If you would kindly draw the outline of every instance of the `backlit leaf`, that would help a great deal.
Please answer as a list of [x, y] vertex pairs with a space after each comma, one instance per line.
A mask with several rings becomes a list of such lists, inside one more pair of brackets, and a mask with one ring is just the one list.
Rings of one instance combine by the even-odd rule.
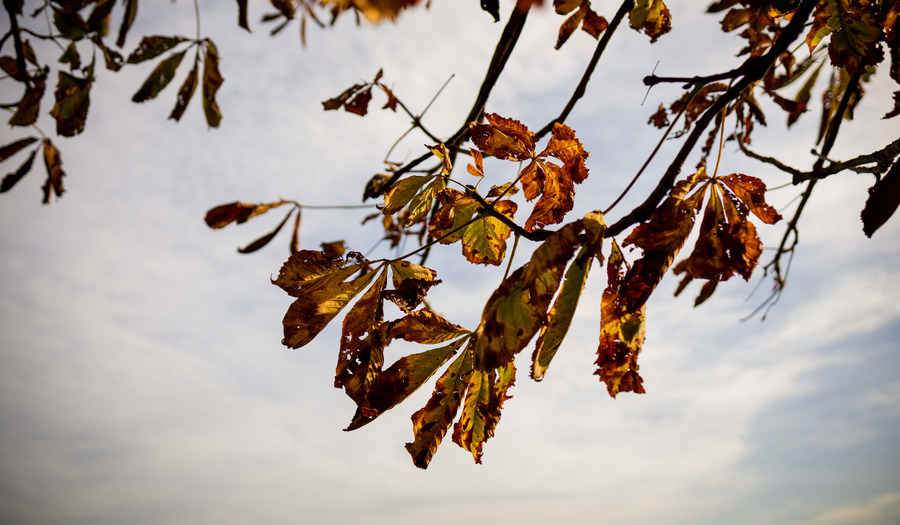
[[21, 165], [13, 172], [6, 175], [0, 183], [0, 194], [8, 191], [31, 170], [37, 153], [37, 148], [31, 152], [31, 153]]
[[138, 5], [138, 0], [125, 0], [125, 9], [115, 45], [121, 48], [124, 46], [128, 31], [129, 31], [136, 17]]
[[26, 87], [25, 93], [19, 103], [14, 113], [8, 122], [10, 126], [29, 126], [35, 123], [39, 114], [41, 98], [42, 98], [45, 90], [45, 75], [37, 78], [33, 78], [31, 84]]
[[384, 194], [384, 206], [381, 212], [386, 215], [391, 215], [399, 211], [408, 205], [413, 198], [421, 189], [424, 185], [433, 180], [436, 176], [428, 175], [413, 175], [402, 179], [391, 186], [389, 190]]
[[198, 58], [195, 57], [194, 65], [179, 90], [177, 97], [176, 104], [168, 118], [180, 121], [195, 91], [198, 84]]
[[651, 37], [651, 43], [655, 42], [659, 37], [671, 30], [671, 24], [670, 13], [663, 0], [635, 0], [635, 5], [629, 13], [629, 19], [631, 27], [636, 30], [643, 30], [645, 34]]
[[879, 44], [883, 32], [875, 16], [873, 5], [870, 0], [824, 0], [816, 6], [812, 26], [807, 36], [807, 43], [811, 52], [826, 35], [830, 34], [829, 55], [834, 65], [844, 67], [852, 74], [864, 74], [866, 65], [875, 65], [883, 59], [883, 53]]
[[89, 30], [88, 25], [78, 13], [77, 11], [66, 11], [59, 9], [54, 9], [53, 17], [54, 25], [61, 35], [67, 39], [75, 41], [79, 40], [85, 36]]
[[13, 142], [0, 147], [0, 163], [8, 159], [26, 147], [32, 144], [38, 140], [36, 137], [28, 137]]
[[291, 210], [277, 226], [274, 230], [254, 241], [246, 247], [238, 248], [238, 253], [246, 254], [254, 252], [260, 249], [266, 245], [279, 233], [290, 217], [294, 210]]
[[470, 377], [465, 400], [460, 418], [455, 425], [452, 437], [453, 441], [473, 455], [476, 463], [481, 463], [483, 445], [493, 435], [500, 418], [500, 412], [505, 401], [513, 396], [507, 394], [509, 388], [514, 385], [516, 369], [512, 362], [495, 370], [474, 370]]
[[381, 373], [370, 387], [364, 403], [358, 407], [350, 424], [345, 430], [349, 431], [357, 429], [372, 421], [383, 413], [405, 400], [423, 384], [456, 353], [466, 339], [462, 339], [449, 345], [442, 347], [402, 357]]
[[444, 318], [427, 308], [423, 308], [409, 313], [402, 318], [392, 323], [389, 335], [392, 339], [401, 339], [422, 344], [437, 344], [448, 341], [469, 333], [469, 331], [448, 321]]
[[[511, 233], [511, 228], [495, 217], [485, 214], [467, 227], [464, 231], [462, 239], [462, 253], [468, 261], [474, 264], [500, 265], [504, 259], [508, 239]], [[517, 209], [517, 205], [513, 201], [503, 200], [494, 204], [494, 210], [512, 220]]]
[[241, 224], [254, 217], [262, 214], [274, 208], [284, 205], [289, 203], [282, 201], [277, 201], [277, 202], [261, 204], [251, 204], [240, 202], [234, 202], [218, 206], [211, 209], [206, 213], [205, 220], [206, 224], [211, 228], [216, 229], [222, 228], [233, 222]]
[[896, 161], [885, 175], [869, 189], [869, 196], [861, 215], [864, 233], [869, 237], [893, 215], [900, 203], [900, 161]]
[[83, 78], [75, 77], [59, 70], [57, 86], [55, 92], [56, 102], [49, 114], [56, 119], [57, 134], [70, 137], [81, 133], [84, 128], [90, 104], [90, 91], [92, 84], [90, 76]]
[[420, 304], [431, 287], [442, 282], [436, 279], [437, 274], [434, 270], [405, 261], [395, 261], [390, 263], [392, 271], [392, 280], [394, 289], [385, 291], [383, 297], [395, 303], [404, 313], [409, 313]]
[[731, 174], [717, 179], [727, 185], [748, 209], [762, 221], [767, 224], [774, 224], [782, 219], [781, 215], [771, 206], [765, 203], [765, 196], [766, 188], [765, 183], [758, 178], [742, 174]]
[[643, 381], [638, 372], [639, 367], [637, 359], [643, 343], [645, 330], [645, 313], [646, 305], [642, 304], [635, 308], [629, 296], [628, 283], [623, 256], [617, 244], [613, 242], [610, 256], [607, 261], [608, 285], [603, 294], [601, 304], [601, 326], [596, 373], [607, 386], [608, 393], [614, 398], [619, 392], [644, 393]]
[[593, 259], [587, 249], [583, 247], [566, 273], [561, 290], [554, 304], [548, 314], [548, 323], [541, 328], [532, 358], [531, 378], [538, 381], [542, 380], [551, 361], [557, 352], [570, 326], [587, 278], [588, 273]]
[[174, 77], [178, 67], [185, 55], [186, 51], [182, 51], [173, 54], [161, 61], [153, 70], [139, 89], [132, 98], [132, 101], [138, 103], [153, 99], [171, 82]]
[[495, 114], [484, 114], [487, 124], [469, 123], [471, 139], [480, 150], [501, 160], [507, 160], [511, 159], [520, 160], [530, 159], [534, 154], [534, 150], [536, 137], [527, 127], [517, 120], [501, 117]]
[[58, 199], [64, 193], [63, 180], [65, 174], [62, 168], [62, 164], [59, 151], [49, 139], [44, 139], [43, 144], [45, 166], [47, 173], [47, 179], [42, 187], [43, 193], [42, 204], [49, 204], [51, 199], [51, 195], [55, 195]]
[[432, 395], [424, 407], [412, 415], [414, 441], [406, 444], [406, 448], [416, 466], [423, 469], [427, 467], [446, 433], [455, 418], [467, 389], [473, 370], [470, 346], [464, 350], [445, 371], [437, 381]]
[[206, 120], [209, 126], [213, 128], [217, 128], [222, 118], [221, 112], [215, 98], [217, 92], [224, 80], [219, 72], [218, 63], [218, 55], [217, 48], [211, 40], [206, 39], [206, 54], [204, 62], [204, 69], [202, 83], [203, 107]]
[[179, 44], [187, 40], [183, 37], [179, 36], [165, 36], [155, 35], [153, 36], [143, 37], [139, 44], [138, 48], [127, 58], [126, 62], [130, 64], [137, 64], [154, 58], [172, 49]]
[[387, 280], [387, 272], [383, 269], [373, 284], [353, 306], [344, 318], [334, 385], [337, 389], [343, 387], [347, 395], [360, 406], [364, 405], [369, 389], [381, 372], [384, 362], [383, 351], [388, 342], [387, 326], [383, 324], [383, 300], [382, 296]]

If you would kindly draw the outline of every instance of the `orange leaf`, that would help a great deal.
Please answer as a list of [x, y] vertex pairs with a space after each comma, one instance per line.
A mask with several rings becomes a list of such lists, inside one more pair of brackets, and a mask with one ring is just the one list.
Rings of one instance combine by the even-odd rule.
[[772, 206], [766, 204], [765, 199], [766, 186], [760, 179], [750, 176], [742, 174], [732, 174], [717, 178], [727, 185], [741, 202], [748, 207], [750, 211], [766, 224], [774, 224], [783, 218]]
[[533, 157], [536, 137], [527, 127], [517, 120], [505, 118], [495, 114], [484, 114], [488, 124], [482, 124], [473, 122], [469, 124], [472, 142], [483, 152], [502, 160], [514, 159], [519, 160], [525, 160]]

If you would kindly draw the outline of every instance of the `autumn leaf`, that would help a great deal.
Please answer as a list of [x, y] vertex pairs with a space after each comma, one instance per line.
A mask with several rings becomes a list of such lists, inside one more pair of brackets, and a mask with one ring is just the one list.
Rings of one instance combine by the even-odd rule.
[[34, 143], [38, 140], [36, 137], [28, 137], [13, 142], [0, 147], [0, 162], [3, 162], [10, 158], [23, 149]]
[[643, 30], [645, 34], [651, 37], [651, 43], [656, 42], [659, 37], [671, 30], [671, 20], [669, 11], [663, 0], [635, 0], [635, 5], [629, 13], [629, 19], [631, 27], [636, 30]]
[[37, 149], [34, 149], [31, 153], [21, 165], [13, 172], [6, 175], [0, 183], [0, 193], [4, 193], [8, 191], [31, 170], [37, 153]]
[[534, 155], [536, 137], [527, 127], [517, 120], [502, 117], [498, 115], [485, 113], [485, 119], [489, 122], [485, 124], [473, 122], [469, 124], [471, 139], [481, 151], [502, 160], [515, 160], [519, 161], [531, 159]]
[[202, 99], [204, 112], [208, 125], [213, 128], [217, 128], [222, 118], [221, 112], [215, 98], [217, 92], [224, 80], [219, 72], [218, 63], [218, 54], [216, 46], [210, 39], [206, 39], [206, 54], [204, 62], [204, 68], [202, 80]]
[[238, 6], [238, 25], [246, 30], [250, 33], [250, 29], [248, 23], [248, 9], [247, 0], [237, 0]]
[[591, 9], [589, 0], [584, 0], [580, 2], [566, 1], [558, 3], [554, 1], [554, 6], [558, 14], [567, 14], [578, 5], [578, 9], [566, 19], [560, 27], [557, 41], [555, 45], [555, 49], [559, 49], [570, 37], [579, 26], [587, 33], [596, 39], [608, 27], [608, 23], [604, 17], [598, 15]]
[[350, 424], [345, 430], [350, 431], [360, 428], [406, 399], [431, 377], [442, 366], [453, 357], [466, 340], [464, 338], [445, 346], [402, 357], [378, 375], [369, 388], [364, 403], [358, 406]]
[[89, 73], [87, 78], [78, 78], [59, 70], [57, 86], [55, 92], [56, 103], [50, 111], [50, 115], [56, 119], [57, 133], [62, 136], [70, 137], [81, 133], [84, 128], [90, 104], [90, 90], [93, 83]]
[[[429, 224], [429, 234], [442, 244], [452, 244], [462, 239], [462, 251], [467, 260], [474, 264], [482, 264], [499, 265], [504, 259], [508, 239], [512, 230], [499, 219], [480, 210], [480, 205], [475, 199], [455, 189], [446, 188], [437, 193], [438, 208]], [[514, 217], [517, 206], [513, 201], [503, 200], [493, 203], [494, 210], [510, 219]]]
[[205, 220], [206, 224], [211, 228], [216, 229], [222, 228], [233, 222], [241, 224], [254, 217], [262, 214], [274, 208], [287, 204], [289, 203], [285, 201], [276, 201], [276, 202], [261, 204], [251, 204], [240, 202], [234, 202], [218, 206], [211, 209], [206, 213]]
[[499, 9], [499, 0], [480, 0], [480, 4], [482, 9], [486, 12], [490, 14], [494, 20], [494, 22], [498, 22], [500, 18]]
[[180, 88], [176, 100], [176, 104], [168, 118], [179, 122], [198, 85], [198, 76], [199, 56], [195, 55], [194, 65]]
[[492, 294], [485, 305], [480, 323], [474, 332], [473, 341], [474, 364], [477, 370], [496, 369], [511, 363], [515, 355], [521, 351], [546, 322], [548, 308], [559, 287], [566, 267], [580, 242], [578, 235], [582, 228], [581, 221], [576, 221], [563, 227], [553, 234], [538, 247], [527, 264], [511, 273]]
[[246, 247], [238, 248], [238, 252], [244, 254], [252, 253], [260, 249], [265, 246], [277, 235], [287, 222], [294, 210], [290, 210], [280, 223], [276, 227], [274, 230], [254, 241]]
[[500, 418], [500, 412], [505, 401], [513, 396], [506, 394], [515, 383], [516, 368], [512, 362], [495, 370], [474, 370], [470, 377], [465, 400], [460, 418], [454, 427], [452, 438], [454, 442], [472, 454], [476, 463], [481, 463], [483, 445], [493, 435]]
[[414, 440], [405, 445], [416, 467], [426, 469], [447, 431], [453, 423], [469, 384], [473, 371], [470, 343], [466, 348], [443, 373], [437, 381], [432, 395], [424, 407], [412, 414]]
[[45, 89], [45, 82], [46, 74], [33, 78], [30, 84], [26, 86], [26, 90], [22, 98], [18, 104], [15, 112], [8, 122], [10, 126], [30, 126], [36, 122], [40, 109], [40, 102], [43, 96]]
[[370, 388], [381, 372], [384, 362], [384, 349], [388, 342], [388, 326], [383, 323], [383, 294], [387, 281], [387, 270], [382, 270], [373, 284], [353, 306], [344, 318], [334, 384], [337, 389], [343, 387], [347, 395], [356, 402], [358, 406], [364, 406]]
[[869, 189], [869, 196], [861, 215], [864, 232], [868, 238], [891, 217], [900, 203], [900, 161], [896, 161], [885, 175]]
[[125, 9], [115, 45], [120, 48], [124, 46], [128, 31], [129, 31], [137, 15], [138, 4], [138, 0], [125, 0]]
[[882, 36], [882, 31], [875, 15], [873, 6], [870, 0], [824, 0], [816, 5], [811, 28], [807, 35], [806, 40], [811, 53], [822, 39], [830, 33], [829, 54], [832, 64], [845, 68], [852, 74], [864, 74], [866, 65], [875, 65], [884, 58], [879, 42]]
[[470, 333], [469, 331], [448, 321], [427, 307], [411, 312], [391, 324], [389, 335], [391, 339], [400, 339], [421, 344], [436, 344], [443, 343]]
[[437, 271], [406, 261], [391, 261], [393, 290], [386, 290], [383, 295], [385, 299], [390, 300], [404, 312], [409, 313], [421, 303], [430, 288], [442, 282], [436, 279]]
[[479, 150], [469, 149], [475, 164], [467, 164], [467, 171], [472, 175], [476, 177], [482, 178], [485, 176], [484, 171], [483, 160], [483, 156]]
[[168, 36], [154, 35], [142, 38], [136, 50], [130, 54], [126, 61], [129, 64], [137, 64], [155, 58], [172, 49], [181, 43], [186, 41], [185, 37], [177, 36]]
[[408, 226], [417, 222], [430, 211], [436, 195], [446, 187], [445, 179], [441, 176], [427, 175], [408, 176], [394, 184], [384, 195], [384, 206], [381, 212], [386, 215], [392, 215], [407, 207], [408, 212], [403, 222]]
[[173, 54], [163, 60], [156, 66], [136, 93], [132, 97], [133, 102], [139, 103], [156, 98], [161, 91], [171, 82], [175, 75], [177, 69], [187, 51], [182, 51]]
[[613, 241], [610, 255], [607, 261], [608, 285], [603, 294], [601, 302], [601, 330], [596, 362], [597, 368], [595, 373], [607, 386], [608, 393], [614, 398], [619, 392], [644, 393], [643, 381], [638, 372], [639, 367], [637, 360], [643, 344], [645, 329], [645, 304], [635, 305], [630, 297], [629, 283], [623, 255], [617, 244]]
[[767, 224], [774, 224], [783, 218], [772, 206], [766, 204], [765, 199], [766, 186], [760, 179], [742, 174], [731, 174], [719, 178], [749, 210], [762, 221]]
[[43, 143], [44, 149], [44, 158], [47, 175], [47, 179], [42, 187], [43, 193], [42, 204], [49, 204], [51, 199], [51, 194], [54, 194], [58, 199], [64, 193], [63, 180], [65, 174], [62, 168], [62, 162], [60, 156], [59, 151], [49, 139], [44, 139]]
[[378, 22], [385, 20], [394, 21], [399, 13], [403, 10], [420, 2], [419, 0], [322, 0], [322, 4], [326, 6], [333, 5], [338, 12], [352, 7], [362, 13], [367, 20], [371, 22]]
[[299, 348], [307, 344], [360, 292], [366, 287], [378, 271], [368, 271], [359, 277], [347, 281], [353, 274], [365, 270], [369, 263], [358, 254], [352, 253], [346, 257], [332, 258], [321, 252], [306, 250], [296, 252], [284, 263], [278, 277], [272, 282], [297, 299], [289, 308], [283, 320], [284, 334], [283, 344], [291, 348]]

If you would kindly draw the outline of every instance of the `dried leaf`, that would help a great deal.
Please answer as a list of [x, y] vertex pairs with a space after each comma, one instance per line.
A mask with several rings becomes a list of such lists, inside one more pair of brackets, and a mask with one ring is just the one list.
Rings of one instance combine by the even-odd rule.
[[442, 366], [454, 356], [466, 339], [461, 339], [446, 346], [402, 357], [385, 370], [379, 374], [369, 389], [364, 403], [358, 407], [350, 424], [345, 430], [350, 431], [357, 429], [369, 423], [383, 413], [405, 400], [423, 384]]
[[13, 172], [6, 175], [0, 183], [0, 193], [4, 193], [8, 191], [31, 170], [38, 149], [34, 149], [31, 153], [21, 165]]
[[450, 155], [444, 143], [433, 146], [425, 145], [431, 152], [441, 160], [442, 166], [442, 171], [443, 175], [448, 176], [452, 170], [452, 165], [450, 159]]
[[242, 248], [238, 248], [238, 252], [244, 254], [255, 252], [266, 245], [279, 233], [290, 217], [294, 210], [291, 210], [277, 226], [274, 230], [254, 241], [249, 245]]
[[237, 0], [239, 13], [238, 16], [238, 25], [246, 30], [250, 33], [250, 29], [248, 23], [248, 15], [247, 8], [248, 10], [247, 0]]
[[41, 76], [37, 78], [33, 78], [31, 84], [27, 86], [24, 94], [17, 107], [15, 112], [8, 122], [10, 126], [29, 126], [35, 123], [39, 113], [41, 100], [45, 90], [45, 76]]
[[390, 264], [392, 271], [392, 282], [395, 289], [384, 291], [383, 297], [395, 303], [404, 313], [409, 313], [421, 303], [430, 288], [442, 282], [436, 279], [437, 274], [434, 270], [405, 261], [395, 261]]
[[128, 31], [129, 31], [136, 17], [138, 5], [138, 0], [125, 0], [125, 9], [116, 42], [116, 46], [120, 48], [124, 46]]
[[480, 4], [482, 9], [490, 14], [494, 20], [494, 22], [498, 22], [500, 18], [499, 11], [499, 0], [480, 0]]
[[168, 118], [180, 121], [195, 91], [198, 84], [198, 67], [199, 63], [197, 55], [195, 57], [194, 65], [179, 90], [177, 97], [176, 104]]
[[217, 229], [222, 228], [233, 222], [241, 224], [254, 217], [262, 214], [274, 208], [284, 205], [289, 203], [283, 201], [261, 204], [250, 204], [237, 201], [215, 207], [209, 210], [205, 217], [205, 222], [210, 228]]
[[383, 270], [373, 284], [353, 306], [344, 318], [342, 330], [340, 349], [336, 369], [334, 387], [339, 388], [343, 387], [347, 395], [356, 402], [358, 406], [364, 406], [370, 388], [380, 375], [384, 362], [383, 351], [388, 342], [387, 332], [388, 326], [383, 323], [383, 300], [382, 296], [387, 280], [387, 272]]
[[27, 77], [27, 72], [20, 71], [18, 64], [16, 59], [10, 56], [0, 56], [0, 67], [7, 75], [20, 82], [24, 82]]
[[414, 441], [406, 444], [406, 448], [416, 466], [423, 469], [427, 467], [446, 433], [456, 416], [469, 383], [473, 371], [470, 344], [445, 371], [437, 381], [432, 395], [425, 406], [412, 415]]
[[173, 79], [180, 63], [185, 55], [186, 51], [183, 51], [173, 54], [160, 62], [153, 70], [139, 89], [132, 98], [133, 102], [140, 103], [155, 98]]
[[866, 65], [875, 65], [884, 58], [879, 42], [882, 36], [882, 30], [877, 20], [870, 0], [824, 0], [816, 5], [812, 26], [806, 38], [811, 53], [818, 44], [825, 36], [830, 34], [829, 54], [832, 64], [845, 68], [852, 74], [864, 74]]
[[384, 206], [381, 212], [386, 215], [392, 215], [407, 206], [416, 194], [421, 190], [424, 185], [436, 178], [432, 175], [414, 175], [405, 178], [393, 184], [388, 191], [384, 193]]
[[56, 102], [49, 114], [56, 119], [57, 134], [69, 137], [82, 133], [84, 128], [90, 104], [90, 91], [92, 84], [90, 76], [83, 78], [75, 77], [59, 70], [57, 86], [55, 92]]
[[51, 199], [51, 194], [55, 194], [58, 199], [64, 193], [63, 180], [65, 174], [61, 167], [62, 163], [58, 149], [53, 144], [49, 139], [44, 139], [43, 143], [44, 149], [44, 158], [47, 175], [47, 179], [42, 187], [43, 193], [42, 204], [49, 204]]
[[26, 147], [32, 144], [38, 140], [36, 137], [27, 137], [5, 145], [0, 148], [0, 162], [5, 161]]
[[470, 333], [469, 331], [448, 321], [428, 308], [423, 308], [409, 313], [402, 318], [392, 323], [389, 334], [391, 339], [401, 339], [422, 344], [437, 344], [449, 341]]
[[602, 16], [596, 14], [593, 10], [588, 7], [586, 10], [586, 14], [581, 27], [582, 30], [587, 33], [595, 39], [599, 39], [600, 34], [608, 28], [609, 22]]
[[651, 43], [656, 42], [659, 37], [671, 30], [671, 20], [669, 11], [663, 0], [635, 0], [635, 5], [629, 13], [629, 18], [631, 27], [636, 30], [643, 30], [645, 34], [651, 37]]
[[203, 106], [204, 112], [208, 125], [213, 128], [217, 128], [222, 118], [221, 112], [217, 104], [215, 97], [224, 80], [219, 71], [218, 64], [218, 55], [217, 48], [211, 40], [206, 39], [206, 54], [204, 62], [204, 68], [202, 84]]
[[766, 186], [760, 179], [750, 176], [742, 174], [732, 174], [717, 178], [728, 186], [738, 199], [755, 215], [762, 221], [767, 224], [774, 224], [783, 218], [772, 206], [766, 204], [765, 199]]
[[582, 4], [581, 7], [565, 20], [560, 26], [557, 41], [554, 47], [558, 50], [569, 38], [581, 24], [585, 17], [587, 9], [585, 4]]
[[484, 174], [483, 161], [483, 157], [480, 151], [472, 149], [470, 150], [473, 160], [476, 164], [467, 164], [467, 171], [472, 175], [476, 177], [482, 178], [486, 175]]
[[869, 237], [893, 215], [900, 203], [900, 161], [894, 163], [885, 175], [869, 189], [869, 196], [861, 215], [864, 233]]
[[177, 36], [165, 36], [155, 35], [153, 36], [143, 37], [139, 44], [138, 48], [130, 54], [126, 61], [129, 64], [137, 64], [154, 58], [172, 49], [179, 44], [186, 41], [185, 37]]
[[501, 160], [526, 160], [533, 157], [536, 137], [527, 127], [517, 120], [501, 117], [495, 114], [484, 114], [488, 124], [482, 124], [473, 122], [469, 124], [471, 139], [480, 150]]
[[476, 369], [470, 377], [465, 400], [460, 418], [455, 425], [452, 437], [453, 441], [473, 455], [476, 463], [481, 463], [483, 445], [493, 435], [500, 418], [500, 412], [505, 401], [513, 396], [507, 394], [509, 388], [514, 385], [516, 369], [512, 362], [496, 370], [485, 371]]
[[596, 373], [602, 382], [606, 383], [608, 392], [613, 398], [620, 392], [645, 393], [639, 373], [637, 359], [643, 344], [645, 329], [645, 313], [646, 305], [642, 303], [636, 308], [629, 296], [629, 280], [624, 268], [624, 258], [617, 244], [613, 241], [610, 255], [607, 261], [608, 285], [603, 294], [601, 304], [601, 326]]
[[58, 9], [54, 9], [53, 16], [54, 25], [62, 36], [70, 40], [77, 41], [84, 37], [89, 31], [88, 25], [78, 13], [77, 11], [69, 11]]
[[548, 314], [548, 323], [541, 328], [532, 358], [531, 377], [538, 382], [543, 379], [551, 361], [557, 352], [570, 326], [587, 278], [588, 273], [593, 259], [585, 246], [580, 251], [566, 273], [561, 290], [554, 304]]

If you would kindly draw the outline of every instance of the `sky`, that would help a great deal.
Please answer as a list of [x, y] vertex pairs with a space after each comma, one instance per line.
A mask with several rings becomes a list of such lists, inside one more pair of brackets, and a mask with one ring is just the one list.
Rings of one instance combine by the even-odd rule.
[[[146, 64], [98, 74], [85, 133], [59, 140], [68, 190], [60, 201], [41, 206], [42, 168], [38, 167], [0, 200], [0, 522], [20, 524], [456, 523], [466, 519], [532, 524], [552, 519], [570, 523], [806, 525], [886, 525], [900, 522], [900, 279], [900, 223], [894, 218], [868, 240], [858, 219], [873, 177], [848, 172], [821, 182], [800, 223], [800, 240], [786, 291], [765, 320], [740, 321], [766, 298], [771, 283], [759, 273], [749, 282], [724, 282], [710, 301], [695, 310], [691, 296], [671, 297], [678, 280], [666, 278], [650, 302], [641, 369], [647, 394], [609, 396], [593, 374], [604, 271], [594, 271], [566, 341], [540, 384], [520, 375], [480, 466], [447, 438], [425, 472], [413, 466], [403, 445], [412, 438], [409, 416], [427, 401], [430, 385], [362, 430], [343, 432], [355, 409], [332, 380], [338, 344], [337, 322], [299, 351], [281, 346], [281, 320], [291, 299], [269, 282], [288, 255], [286, 233], [254, 255], [234, 251], [275, 227], [279, 213], [213, 232], [202, 222], [206, 210], [223, 202], [295, 199], [305, 204], [358, 204], [362, 187], [409, 124], [405, 116], [381, 110], [377, 93], [368, 117], [322, 111], [320, 103], [384, 68], [384, 80], [407, 106], [419, 112], [449, 77], [453, 78], [424, 117], [428, 128], [449, 136], [467, 113], [502, 27], [471, 2], [442, 1], [403, 14], [396, 24], [355, 27], [349, 18], [326, 30], [310, 28], [306, 50], [300, 47], [296, 24], [271, 38], [265, 25], [253, 21], [251, 35], [237, 28], [234, 4], [202, 0], [202, 33], [217, 43], [225, 82], [218, 96], [224, 117], [220, 129], [209, 130], [194, 99], [180, 123], [168, 122], [176, 87], [141, 105], [129, 101], [153, 66]], [[568, 121], [589, 152], [590, 177], [578, 190], [573, 218], [609, 204], [652, 150], [661, 133], [645, 123], [657, 106], [681, 96], [677, 85], [645, 90], [642, 76], [714, 73], [737, 66], [738, 37], [719, 33], [716, 18], [697, 12], [695, 2], [670, 1], [674, 30], [655, 44], [625, 27], [616, 33], [583, 99]], [[560, 18], [546, 10], [533, 14], [486, 108], [537, 129], [560, 111], [593, 49], [593, 40], [579, 32], [559, 51], [552, 50]], [[434, 250], [428, 263], [444, 282], [428, 294], [433, 307], [455, 323], [472, 328], [504, 269], [469, 266], [455, 245]], [[845, 122], [831, 158], [847, 159], [883, 146], [900, 135], [900, 120], [882, 121], [894, 87], [882, 72], [874, 77], [852, 121]], [[343, 238], [352, 249], [368, 252], [381, 236], [377, 224], [358, 225], [371, 210], [306, 210], [300, 233], [304, 249]], [[786, 134], [781, 117], [755, 132], [753, 149], [808, 170], [818, 117], [819, 104]], [[194, 6], [186, 1], [142, 8], [125, 48], [134, 48], [141, 34], [195, 34]], [[786, 176], [725, 146], [722, 170], [758, 176], [774, 187], [788, 182]], [[679, 144], [670, 140], [629, 197], [608, 216], [613, 222], [650, 189]], [[800, 190], [790, 187], [769, 192], [769, 201], [787, 216]], [[416, 158], [427, 138], [411, 136], [394, 149], [394, 159]], [[783, 225], [759, 227], [766, 248], [779, 242]], [[502, 164], [488, 164], [489, 177], [510, 177]], [[611, 18], [616, 2], [596, 2], [597, 11]], [[0, 83], [3, 101], [19, 97], [7, 83]], [[268, 11], [259, 3], [251, 3], [251, 22]], [[2, 144], [22, 135], [4, 127]], [[54, 125], [45, 114], [38, 123], [46, 131]], [[381, 244], [369, 256], [390, 255]], [[505, 21], [512, 2], [500, 2]], [[518, 363], [526, 371], [530, 348]]]

